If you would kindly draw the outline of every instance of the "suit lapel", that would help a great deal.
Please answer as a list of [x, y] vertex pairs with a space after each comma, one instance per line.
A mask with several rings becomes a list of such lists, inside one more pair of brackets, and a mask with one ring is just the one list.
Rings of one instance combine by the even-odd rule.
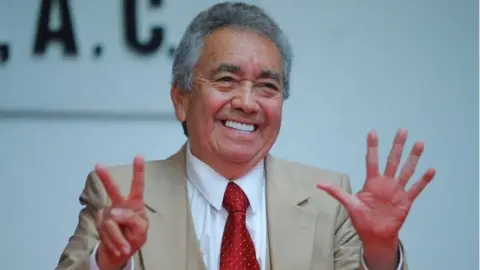
[[272, 269], [277, 270], [306, 270], [311, 268], [311, 263], [314, 242], [316, 223], [316, 215], [308, 206], [309, 194], [298, 185], [295, 185], [295, 176], [288, 170], [288, 166], [284, 166], [280, 161], [268, 156], [266, 160], [266, 178], [267, 188], [266, 192], [267, 208], [267, 220], [269, 235], [270, 256]]
[[[185, 144], [180, 151], [166, 160], [152, 162], [146, 166], [145, 178], [145, 191], [144, 195], [149, 221], [149, 228], [147, 241], [140, 251], [142, 264], [145, 270], [166, 269], [175, 269], [202, 270], [206, 269], [197, 241], [189, 206], [186, 183], [185, 154]], [[271, 269], [278, 270], [305, 270], [310, 269], [310, 265], [315, 234], [316, 220], [316, 214], [308, 207], [309, 194], [301, 187], [295, 184], [295, 175], [280, 161], [268, 156], [266, 160], [266, 189], [268, 234]]]
[[205, 269], [202, 264], [197, 263], [202, 259], [196, 239], [195, 233], [188, 203], [185, 167], [185, 145], [180, 151], [166, 160], [156, 161], [146, 166], [145, 179], [145, 187], [144, 196], [149, 222], [149, 228], [147, 241], [141, 250], [141, 260], [146, 270], [165, 269], [184, 269], [195, 270]]

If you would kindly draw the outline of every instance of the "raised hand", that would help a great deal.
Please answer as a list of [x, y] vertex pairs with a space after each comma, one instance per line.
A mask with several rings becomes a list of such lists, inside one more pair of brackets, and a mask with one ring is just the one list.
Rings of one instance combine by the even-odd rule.
[[379, 244], [397, 242], [399, 232], [409, 212], [414, 201], [435, 175], [435, 169], [428, 169], [420, 179], [407, 190], [406, 185], [414, 173], [420, 157], [424, 149], [424, 145], [421, 141], [415, 143], [406, 162], [396, 178], [396, 174], [407, 137], [407, 130], [400, 129], [397, 133], [383, 174], [379, 173], [378, 152], [378, 137], [373, 131], [368, 134], [367, 143], [366, 168], [366, 181], [361, 191], [354, 195], [350, 194], [344, 190], [327, 184], [319, 184], [318, 188], [326, 191], [343, 205], [349, 213], [352, 223], [364, 245], [371, 243]]
[[123, 197], [109, 172], [102, 165], [96, 165], [95, 170], [99, 178], [103, 184], [107, 194], [110, 198], [111, 204], [97, 213], [96, 220], [96, 224], [100, 239], [100, 243], [97, 254], [97, 263], [100, 269], [121, 269], [128, 261], [131, 257], [146, 241], [148, 226], [148, 221], [145, 212], [143, 196], [144, 184], [144, 169], [145, 163], [142, 157], [138, 156], [134, 158], [133, 167], [133, 178], [130, 191], [127, 197]]

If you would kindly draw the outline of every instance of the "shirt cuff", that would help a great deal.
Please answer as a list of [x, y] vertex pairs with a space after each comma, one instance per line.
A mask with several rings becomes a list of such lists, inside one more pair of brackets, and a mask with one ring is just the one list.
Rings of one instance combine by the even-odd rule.
[[[401, 270], [403, 267], [403, 248], [401, 244], [399, 244], [399, 262], [397, 268], [397, 270]], [[363, 247], [361, 250], [361, 259], [362, 265], [365, 270], [369, 270], [369, 269], [366, 265], [364, 256], [363, 251]]]
[[[97, 243], [89, 258], [89, 266], [90, 266], [89, 270], [100, 270], [97, 264], [96, 259], [96, 255], [99, 244], [100, 243]], [[121, 270], [134, 270], [134, 260], [131, 258], [128, 262], [127, 265]]]

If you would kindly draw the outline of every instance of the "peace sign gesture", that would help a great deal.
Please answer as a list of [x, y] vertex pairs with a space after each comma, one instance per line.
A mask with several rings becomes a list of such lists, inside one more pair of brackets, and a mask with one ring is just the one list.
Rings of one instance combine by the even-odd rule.
[[106, 168], [101, 165], [96, 165], [95, 170], [104, 187], [107, 194], [112, 204], [97, 212], [96, 223], [100, 238], [100, 243], [97, 254], [97, 263], [101, 269], [118, 269], [125, 265], [133, 254], [145, 243], [148, 229], [148, 221], [145, 212], [143, 196], [144, 186], [144, 170], [145, 164], [144, 159], [140, 156], [136, 156], [133, 163], [133, 178], [130, 191], [127, 197], [123, 197], [117, 185]]
[[366, 168], [366, 181], [361, 191], [354, 195], [350, 194], [339, 188], [324, 184], [319, 184], [318, 188], [326, 191], [343, 205], [349, 213], [352, 223], [364, 245], [397, 242], [399, 232], [409, 212], [414, 201], [435, 175], [435, 169], [428, 169], [420, 179], [407, 190], [406, 186], [415, 171], [418, 161], [424, 150], [424, 145], [421, 141], [415, 143], [406, 162], [397, 177], [396, 176], [404, 146], [407, 138], [407, 130], [400, 129], [397, 133], [383, 174], [379, 173], [378, 152], [378, 137], [373, 131], [368, 134], [367, 143]]

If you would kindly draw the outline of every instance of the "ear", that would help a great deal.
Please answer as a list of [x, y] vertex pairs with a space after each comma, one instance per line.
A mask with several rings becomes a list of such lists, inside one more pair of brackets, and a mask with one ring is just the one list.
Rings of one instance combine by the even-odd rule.
[[177, 83], [176, 84], [172, 85], [171, 92], [172, 93], [170, 93], [176, 116], [177, 119], [181, 122], [185, 122], [188, 108], [188, 95], [189, 93], [179, 88], [178, 87]]

